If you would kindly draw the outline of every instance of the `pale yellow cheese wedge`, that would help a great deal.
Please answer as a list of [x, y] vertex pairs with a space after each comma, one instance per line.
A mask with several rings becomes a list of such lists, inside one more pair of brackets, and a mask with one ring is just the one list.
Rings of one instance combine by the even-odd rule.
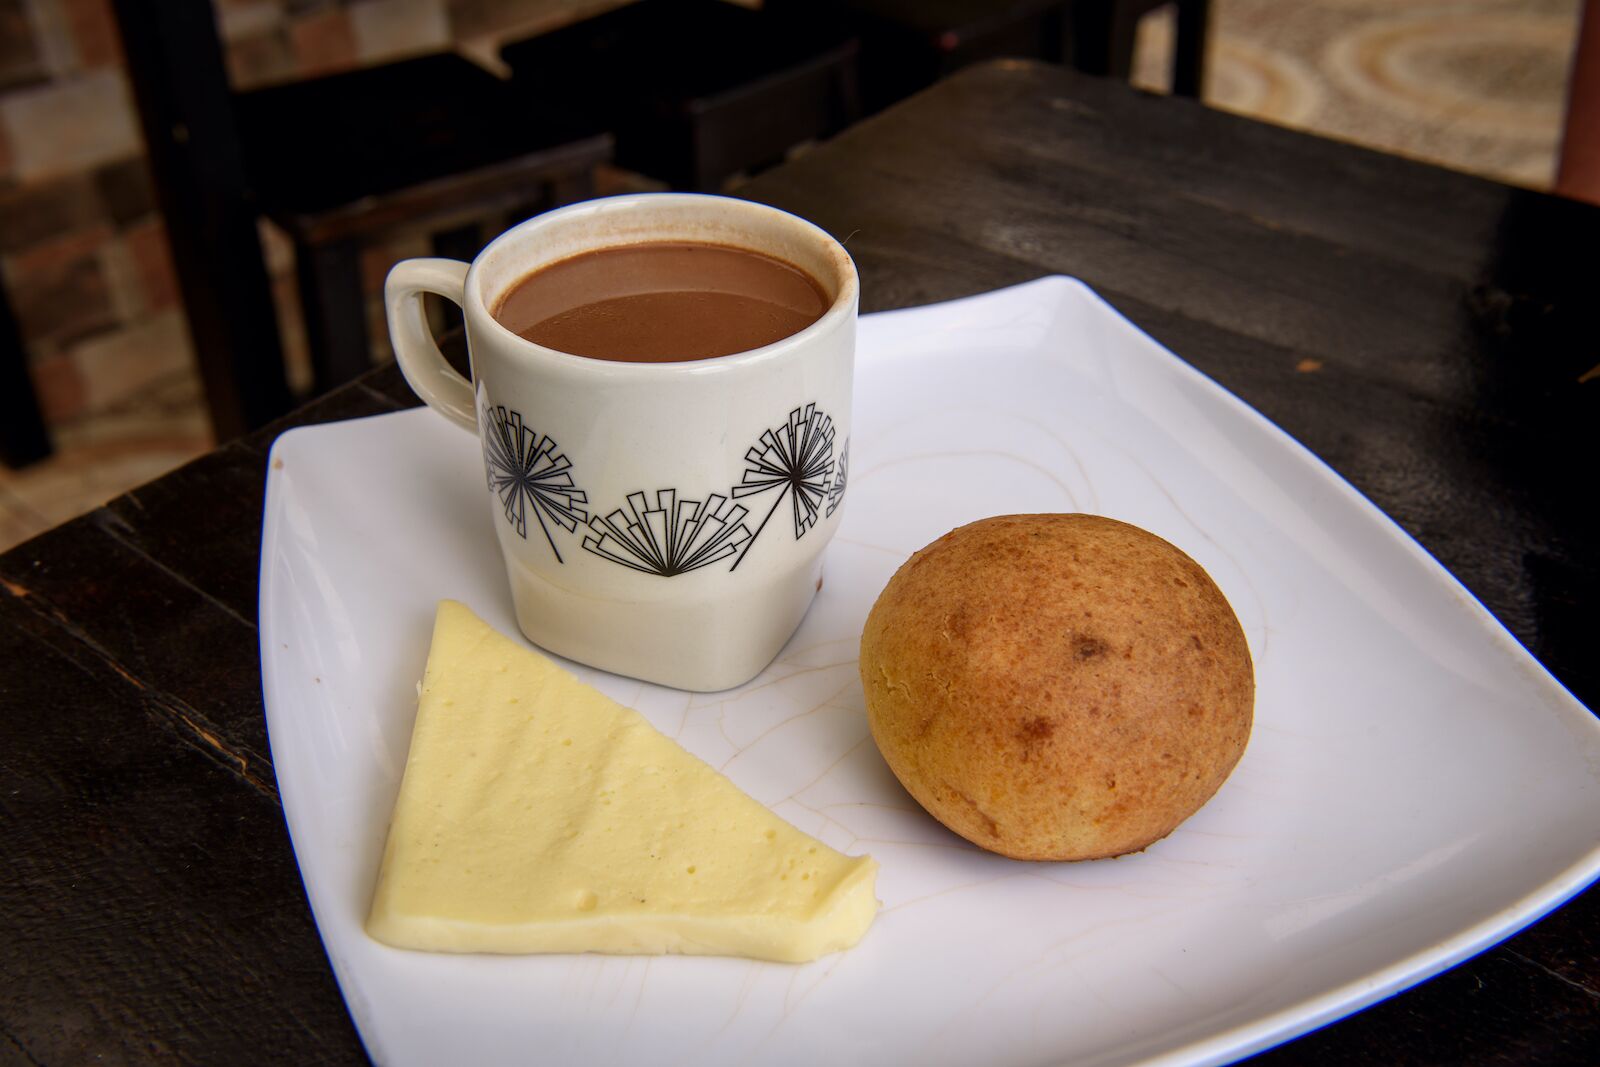
[[415, 726], [367, 925], [370, 936], [396, 947], [452, 952], [712, 953], [800, 963], [853, 945], [862, 937], [876, 913], [875, 860], [841, 854], [787, 824], [648, 723], [538, 654], [500, 634], [458, 602], [440, 603]]

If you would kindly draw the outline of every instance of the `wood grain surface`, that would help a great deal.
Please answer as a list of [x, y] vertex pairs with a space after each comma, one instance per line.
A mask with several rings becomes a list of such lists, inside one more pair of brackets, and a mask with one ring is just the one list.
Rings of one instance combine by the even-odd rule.
[[[970, 70], [755, 181], [740, 192], [810, 217], [846, 241], [861, 268], [865, 311], [958, 297], [1054, 272], [1080, 276], [1140, 326], [1310, 446], [1431, 550], [1586, 704], [1600, 705], [1600, 532], [1593, 469], [1600, 432], [1600, 365], [1600, 210], [1277, 129], [1052, 68], [1006, 61]], [[255, 589], [267, 447], [282, 428], [397, 409], [415, 403], [391, 367], [0, 557], [0, 832], [7, 875], [0, 879], [0, 1063], [359, 1063], [364, 1058], [306, 905], [277, 796], [261, 708]], [[1600, 892], [1591, 890], [1521, 934], [1425, 984], [1260, 1057], [1274, 1064], [1592, 1064], [1600, 1047]]]

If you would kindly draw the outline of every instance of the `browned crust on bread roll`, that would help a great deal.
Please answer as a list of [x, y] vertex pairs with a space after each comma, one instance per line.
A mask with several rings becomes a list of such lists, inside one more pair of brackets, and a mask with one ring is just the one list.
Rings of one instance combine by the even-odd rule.
[[1250, 734], [1254, 693], [1253, 665], [1243, 631], [1224, 595], [1201, 567], [1173, 545], [1133, 525], [1086, 513], [998, 516], [956, 529], [910, 557], [889, 582], [869, 615], [862, 638], [860, 665], [873, 737], [893, 772], [918, 802], [951, 830], [986, 849], [1019, 859], [1062, 860], [1101, 858], [1137, 851], [1167, 835], [1214, 794], [1239, 760]]

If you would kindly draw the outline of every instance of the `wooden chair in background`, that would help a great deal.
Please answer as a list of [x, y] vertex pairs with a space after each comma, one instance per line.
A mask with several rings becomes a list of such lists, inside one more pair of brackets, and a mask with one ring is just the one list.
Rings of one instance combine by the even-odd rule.
[[436, 254], [471, 260], [482, 246], [486, 228], [498, 233], [508, 223], [592, 194], [593, 168], [611, 157], [610, 136], [561, 106], [527, 107], [506, 83], [457, 54], [436, 54], [234, 96], [246, 170], [261, 212], [289, 235], [294, 244], [298, 285], [318, 391], [347, 380], [370, 367], [368, 331], [360, 265], [361, 249], [403, 228], [428, 231]]
[[527, 108], [549, 107], [553, 101], [614, 134], [617, 164], [684, 190], [717, 190], [728, 177], [779, 162], [793, 145], [829, 136], [853, 122], [859, 114], [854, 40], [822, 22], [788, 23], [762, 11], [715, 0], [638, 0], [622, 7], [504, 47], [500, 53]]
[[[443, 54], [251, 92], [232, 92], [209, 0], [113, 0], [209, 405], [220, 440], [288, 411], [292, 403], [256, 220], [273, 218], [293, 239], [316, 390], [326, 389], [364, 370], [370, 360], [359, 269], [360, 247], [400, 227], [429, 227], [439, 253], [469, 257], [477, 248], [476, 220], [535, 210], [588, 195], [587, 178], [615, 144], [617, 163], [683, 189], [715, 189], [733, 174], [776, 163], [796, 143], [827, 136], [852, 122], [862, 110], [885, 106], [972, 61], [999, 55], [1033, 56], [1124, 77], [1131, 64], [1134, 25], [1161, 0], [771, 0], [759, 11], [712, 0], [643, 0], [503, 49], [514, 78], [509, 86], [456, 55]], [[1174, 89], [1193, 96], [1201, 81], [1208, 0], [1176, 0], [1180, 18]]]
[[1210, 0], [767, 0], [759, 11], [716, 0], [637, 0], [623, 6], [502, 48], [501, 55], [531, 108], [558, 100], [616, 136], [616, 162], [681, 189], [715, 189], [732, 174], [753, 171], [779, 159], [798, 142], [829, 136], [865, 112], [877, 111], [974, 61], [1002, 56], [1033, 57], [1123, 78], [1131, 71], [1135, 31], [1141, 17], [1168, 2], [1179, 9], [1173, 86], [1180, 95], [1199, 95]]
[[208, 0], [112, 0], [216, 436], [225, 440], [286, 412], [293, 405], [257, 224], [264, 215], [282, 226], [294, 242], [316, 393], [354, 376], [370, 365], [359, 265], [360, 247], [402, 227], [434, 229], [441, 253], [469, 256], [475, 250], [472, 221], [582, 197], [595, 164], [610, 158], [610, 139], [603, 131], [577, 127], [558, 108], [528, 109], [504, 83], [459, 56], [443, 54], [245, 93], [230, 90], [213, 10]]

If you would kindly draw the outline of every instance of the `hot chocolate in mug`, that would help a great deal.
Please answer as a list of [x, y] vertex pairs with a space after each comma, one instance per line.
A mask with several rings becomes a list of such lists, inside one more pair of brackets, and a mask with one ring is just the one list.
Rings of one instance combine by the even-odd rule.
[[[771, 662], [798, 626], [820, 584], [823, 549], [836, 530], [847, 485], [858, 278], [844, 247], [818, 227], [775, 208], [722, 197], [685, 194], [639, 194], [584, 202], [529, 219], [490, 243], [471, 264], [445, 259], [403, 260], [389, 273], [385, 293], [390, 333], [401, 370], [421, 399], [481, 440], [485, 507], [497, 532], [520, 627], [530, 640], [549, 651], [606, 670], [687, 690], [714, 691], [742, 684]], [[501, 300], [534, 272], [595, 250], [652, 242], [692, 242], [754, 251], [800, 269], [821, 289], [822, 316], [793, 334], [754, 350], [682, 362], [635, 362], [575, 355], [526, 340], [494, 318]], [[441, 356], [422, 311], [425, 292], [456, 302], [463, 309], [473, 380], [460, 376]]]

